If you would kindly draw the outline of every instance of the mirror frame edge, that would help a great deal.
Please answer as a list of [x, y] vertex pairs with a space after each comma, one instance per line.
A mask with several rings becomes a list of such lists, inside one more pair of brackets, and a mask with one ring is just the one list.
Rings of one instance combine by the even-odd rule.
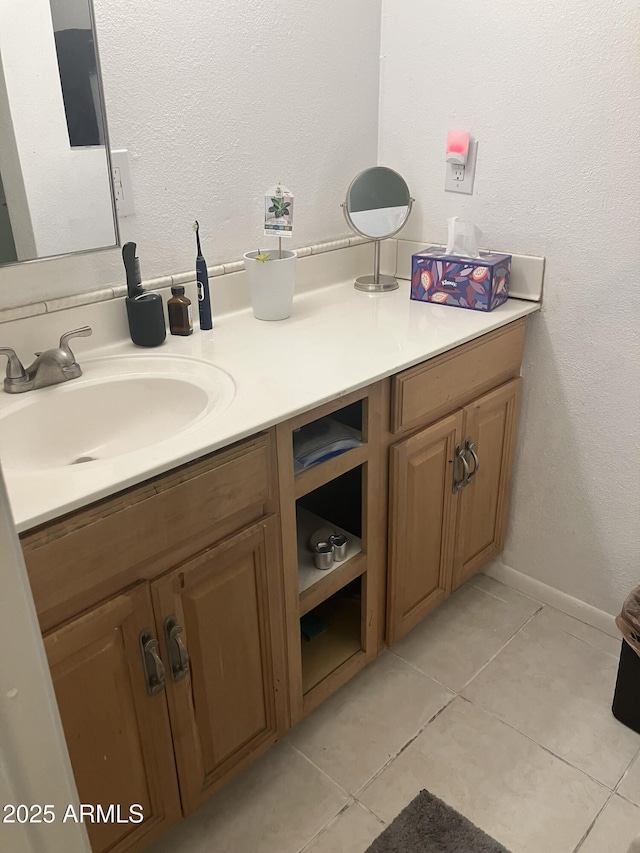
[[111, 199], [115, 241], [113, 245], [95, 247], [63, 253], [0, 263], [0, 275], [2, 270], [25, 264], [31, 264], [99, 252], [110, 251], [122, 247], [113, 180], [113, 172], [110, 141], [107, 116], [107, 109], [103, 82], [94, 5], [93, 0], [86, 0], [93, 34], [96, 59], [98, 91], [101, 100], [102, 112], [101, 119], [108, 173], [109, 189]]
[[[352, 179], [346, 192], [345, 199], [341, 204], [345, 218], [349, 227], [359, 235], [371, 241], [378, 241], [391, 238], [397, 234], [406, 224], [409, 218], [415, 200], [411, 195], [407, 182], [401, 174], [395, 170], [389, 167], [373, 166], [362, 170]], [[363, 233], [353, 222], [348, 209], [348, 200], [350, 192], [355, 182], [366, 172], [374, 168], [385, 168], [399, 177], [404, 183], [407, 188], [409, 199], [407, 207], [407, 212], [401, 224], [395, 231], [391, 232], [383, 237], [376, 237]]]

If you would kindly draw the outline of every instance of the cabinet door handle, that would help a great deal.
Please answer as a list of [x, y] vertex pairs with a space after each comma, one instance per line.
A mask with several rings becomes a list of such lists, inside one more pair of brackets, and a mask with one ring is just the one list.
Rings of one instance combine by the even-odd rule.
[[139, 636], [139, 640], [148, 695], [156, 695], [164, 689], [165, 685], [165, 669], [159, 654], [159, 645], [157, 639], [149, 629], [144, 629]]
[[472, 455], [474, 463], [474, 469], [468, 474], [463, 486], [466, 486], [472, 482], [478, 472], [480, 465], [476, 446], [469, 436], [465, 441], [465, 450]]
[[181, 680], [186, 677], [189, 672], [189, 657], [188, 652], [182, 640], [183, 629], [174, 615], [167, 617], [164, 624], [165, 636], [170, 665], [172, 681], [176, 682]]
[[[468, 463], [466, 459], [466, 449], [457, 444], [455, 448], [454, 471], [453, 492], [456, 493], [466, 485], [470, 471]], [[460, 463], [462, 465], [463, 475], [460, 479], [457, 475]]]

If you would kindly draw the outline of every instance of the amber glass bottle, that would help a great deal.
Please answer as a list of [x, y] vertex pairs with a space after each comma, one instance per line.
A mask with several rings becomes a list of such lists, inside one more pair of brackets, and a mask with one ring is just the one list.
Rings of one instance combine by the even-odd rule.
[[182, 286], [174, 286], [171, 288], [172, 296], [167, 302], [170, 330], [171, 334], [186, 336], [191, 335], [193, 331], [193, 324], [191, 310], [191, 302], [185, 295], [185, 288]]

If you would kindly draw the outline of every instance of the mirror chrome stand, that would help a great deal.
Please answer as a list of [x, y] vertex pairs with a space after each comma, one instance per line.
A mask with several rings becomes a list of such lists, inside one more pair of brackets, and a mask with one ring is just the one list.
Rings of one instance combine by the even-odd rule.
[[354, 287], [358, 290], [366, 292], [388, 292], [398, 289], [399, 283], [395, 277], [381, 274], [380, 270], [381, 240], [374, 240], [374, 271], [373, 275], [359, 276], [354, 283]]
[[410, 215], [413, 203], [407, 184], [400, 174], [393, 170], [383, 166], [376, 166], [364, 170], [355, 177], [348, 188], [345, 202], [341, 204], [346, 221], [350, 228], [361, 236], [373, 241], [374, 247], [374, 275], [359, 276], [355, 281], [354, 286], [357, 290], [370, 293], [382, 293], [396, 290], [400, 285], [394, 276], [380, 274], [381, 248], [381, 240], [391, 238], [402, 229]]

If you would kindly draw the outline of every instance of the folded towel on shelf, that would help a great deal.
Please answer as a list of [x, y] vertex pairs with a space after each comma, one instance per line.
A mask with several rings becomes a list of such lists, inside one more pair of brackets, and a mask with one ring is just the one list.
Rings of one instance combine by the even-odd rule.
[[293, 432], [293, 445], [294, 469], [296, 473], [361, 445], [362, 441], [360, 432], [329, 417], [324, 417], [307, 425]]

